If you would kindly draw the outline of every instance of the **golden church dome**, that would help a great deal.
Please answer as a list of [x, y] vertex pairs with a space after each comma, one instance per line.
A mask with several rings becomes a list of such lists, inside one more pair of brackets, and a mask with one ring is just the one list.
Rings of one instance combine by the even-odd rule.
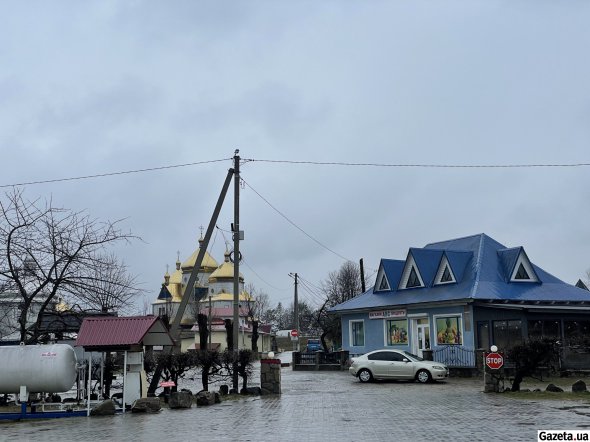
[[[210, 283], [214, 283], [220, 280], [232, 280], [234, 277], [234, 265], [230, 261], [230, 252], [226, 250], [224, 255], [225, 259], [223, 264], [220, 266], [210, 275], [209, 280]], [[244, 277], [240, 272], [239, 277], [240, 282], [244, 282]]]
[[[211, 302], [222, 301], [233, 301], [233, 293], [227, 293], [223, 291], [222, 292], [215, 294], [211, 296]], [[245, 291], [240, 292], [239, 301], [242, 302], [253, 302], [254, 300], [250, 294]], [[204, 303], [209, 302], [208, 298], [200, 301]]]
[[[214, 258], [206, 251], [201, 265], [201, 271], [208, 273], [215, 271], [218, 266], [218, 264]], [[195, 264], [201, 247], [203, 242], [203, 238], [199, 238], [199, 246], [187, 260], [183, 263], [181, 267], [183, 271], [191, 271]]]
[[182, 284], [182, 272], [180, 269], [173, 272], [169, 279], [169, 284]]
[[61, 297], [59, 299], [58, 297], [58, 302], [55, 307], [55, 311], [59, 312], [63, 312], [62, 313], [70, 310], [71, 308]]

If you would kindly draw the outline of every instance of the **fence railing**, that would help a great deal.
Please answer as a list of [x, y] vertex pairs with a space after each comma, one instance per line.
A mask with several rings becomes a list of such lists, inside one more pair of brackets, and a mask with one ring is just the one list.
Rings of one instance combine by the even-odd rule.
[[590, 348], [587, 346], [573, 346], [562, 346], [560, 349], [560, 370], [590, 370]]
[[445, 345], [447, 346], [436, 347], [432, 352], [434, 361], [442, 363], [450, 367], [476, 367], [476, 361], [475, 350], [461, 346], [455, 345]]
[[330, 352], [332, 353], [316, 352], [311, 353], [305, 352], [293, 352], [293, 370], [327, 370], [334, 369], [338, 370], [345, 369], [350, 354], [346, 351], [341, 351], [339, 352]]

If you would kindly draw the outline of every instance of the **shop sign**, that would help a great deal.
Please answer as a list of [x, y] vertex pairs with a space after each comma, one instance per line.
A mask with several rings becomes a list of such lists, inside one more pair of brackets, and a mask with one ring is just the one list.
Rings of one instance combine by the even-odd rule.
[[395, 318], [406, 317], [406, 310], [386, 310], [382, 311], [375, 311], [369, 312], [369, 319], [376, 319]]

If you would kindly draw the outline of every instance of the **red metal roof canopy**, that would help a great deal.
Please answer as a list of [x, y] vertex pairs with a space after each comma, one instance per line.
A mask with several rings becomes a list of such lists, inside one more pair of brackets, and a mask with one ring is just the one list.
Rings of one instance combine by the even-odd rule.
[[167, 329], [161, 319], [156, 316], [137, 316], [133, 317], [101, 317], [85, 318], [81, 326], [75, 346], [81, 346], [88, 350], [108, 350], [123, 349], [133, 347], [140, 347], [144, 345], [173, 345], [173, 341], [169, 334]]

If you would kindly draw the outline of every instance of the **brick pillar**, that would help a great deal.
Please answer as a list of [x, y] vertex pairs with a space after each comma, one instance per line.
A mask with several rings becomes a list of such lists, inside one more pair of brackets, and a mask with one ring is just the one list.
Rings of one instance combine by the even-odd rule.
[[262, 395], [273, 394], [281, 394], [281, 361], [278, 359], [261, 359], [261, 389]]

